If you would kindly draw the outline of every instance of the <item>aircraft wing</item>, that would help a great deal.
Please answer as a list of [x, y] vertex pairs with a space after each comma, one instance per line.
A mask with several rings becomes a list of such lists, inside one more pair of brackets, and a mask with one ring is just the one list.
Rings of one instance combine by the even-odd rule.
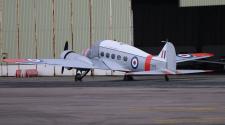
[[163, 70], [153, 71], [146, 71], [134, 72], [130, 72], [126, 74], [129, 75], [169, 75], [184, 74], [188, 74], [199, 73], [208, 72], [212, 72], [212, 70], [176, 70], [176, 72], [171, 71], [167, 69]]
[[3, 59], [3, 62], [11, 63], [24, 64], [29, 65], [44, 64], [53, 65], [57, 65], [65, 67], [81, 68], [84, 69], [98, 69], [109, 70], [122, 71], [126, 72], [127, 71], [131, 71], [127, 69], [122, 67], [122, 66], [115, 62], [107, 59], [90, 59], [86, 57], [82, 56], [77, 57], [79, 58], [73, 59], [74, 58], [70, 59]]
[[176, 61], [177, 63], [182, 62], [195, 60], [200, 59], [211, 57], [214, 55], [210, 53], [194, 53], [192, 54], [177, 54], [176, 59]]
[[3, 62], [12, 63], [33, 65], [38, 64], [43, 64], [54, 65], [58, 65], [66, 67], [70, 67], [79, 68], [89, 69], [94, 68], [92, 62], [88, 61], [89, 60], [69, 59], [3, 59]]

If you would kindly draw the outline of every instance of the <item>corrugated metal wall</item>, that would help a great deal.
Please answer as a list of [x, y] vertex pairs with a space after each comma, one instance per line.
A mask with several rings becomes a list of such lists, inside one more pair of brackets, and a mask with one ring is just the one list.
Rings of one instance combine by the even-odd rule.
[[[2, 31], [3, 36], [2, 41], [3, 39], [2, 43], [3, 43], [1, 47], [4, 53], [8, 53], [8, 56], [14, 58], [18, 57], [17, 56], [17, 26], [16, 22], [17, 18], [16, 14], [17, 4], [15, 0], [5, 0], [7, 1], [3, 1], [3, 15], [2, 20], [3, 20]], [[7, 14], [5, 13], [4, 12], [7, 12]]]
[[198, 6], [205, 6], [220, 5], [225, 5], [225, 0], [180, 0], [180, 6], [183, 7]]
[[72, 1], [72, 23], [73, 43], [73, 47], [76, 51], [77, 52], [81, 52], [83, 48], [88, 48], [90, 44], [90, 36], [91, 38], [90, 31], [90, 9], [91, 9], [89, 5], [90, 0], [74, 0], [76, 1]]
[[1, 0], [2, 10], [3, 15], [2, 18], [2, 29], [1, 34], [2, 36], [0, 44], [1, 54], [6, 53], [9, 58], [57, 58], [63, 49], [65, 41], [69, 41], [70, 48], [80, 53], [84, 49], [90, 47], [90, 45], [96, 41], [107, 39], [113, 39], [131, 44], [133, 40], [132, 25], [131, 0]]
[[[1, 55], [2, 51], [3, 51], [1, 46], [3, 46], [2, 39], [2, 16], [3, 4], [3, 0], [0, 0], [0, 55]], [[0, 56], [0, 57], [1, 57], [1, 56]]]
[[[36, 56], [39, 58], [52, 58], [54, 54], [54, 41], [55, 43], [55, 55], [59, 55], [63, 48], [65, 42], [67, 39], [76, 51], [81, 52], [82, 49], [89, 47], [91, 43], [99, 40], [110, 39], [115, 39], [119, 41], [123, 41], [129, 43], [132, 41], [132, 36], [131, 32], [132, 28], [130, 14], [130, 0], [3, 0], [3, 52], [8, 53], [8, 56], [14, 58], [20, 56], [21, 58], [28, 57], [35, 58]], [[37, 47], [37, 55], [36, 52], [36, 45]]]

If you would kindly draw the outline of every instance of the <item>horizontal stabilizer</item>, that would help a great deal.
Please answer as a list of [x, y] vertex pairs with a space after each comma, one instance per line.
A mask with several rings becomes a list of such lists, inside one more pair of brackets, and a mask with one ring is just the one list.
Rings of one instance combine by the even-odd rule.
[[191, 54], [177, 54], [176, 58], [176, 62], [178, 63], [181, 62], [191, 61], [195, 60], [200, 59], [211, 57], [214, 55], [210, 53], [193, 53]]

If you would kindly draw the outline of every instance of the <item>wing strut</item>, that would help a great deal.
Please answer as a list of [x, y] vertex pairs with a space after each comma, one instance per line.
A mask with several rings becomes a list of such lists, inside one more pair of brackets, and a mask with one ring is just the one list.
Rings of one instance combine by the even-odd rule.
[[91, 69], [76, 69], [75, 81], [82, 81], [82, 80], [87, 74], [90, 70]]

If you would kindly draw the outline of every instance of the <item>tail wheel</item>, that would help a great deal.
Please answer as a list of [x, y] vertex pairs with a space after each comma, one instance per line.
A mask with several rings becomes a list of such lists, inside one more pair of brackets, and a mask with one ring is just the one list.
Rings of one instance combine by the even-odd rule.
[[134, 80], [132, 76], [130, 75], [124, 75], [124, 81], [133, 81]]

